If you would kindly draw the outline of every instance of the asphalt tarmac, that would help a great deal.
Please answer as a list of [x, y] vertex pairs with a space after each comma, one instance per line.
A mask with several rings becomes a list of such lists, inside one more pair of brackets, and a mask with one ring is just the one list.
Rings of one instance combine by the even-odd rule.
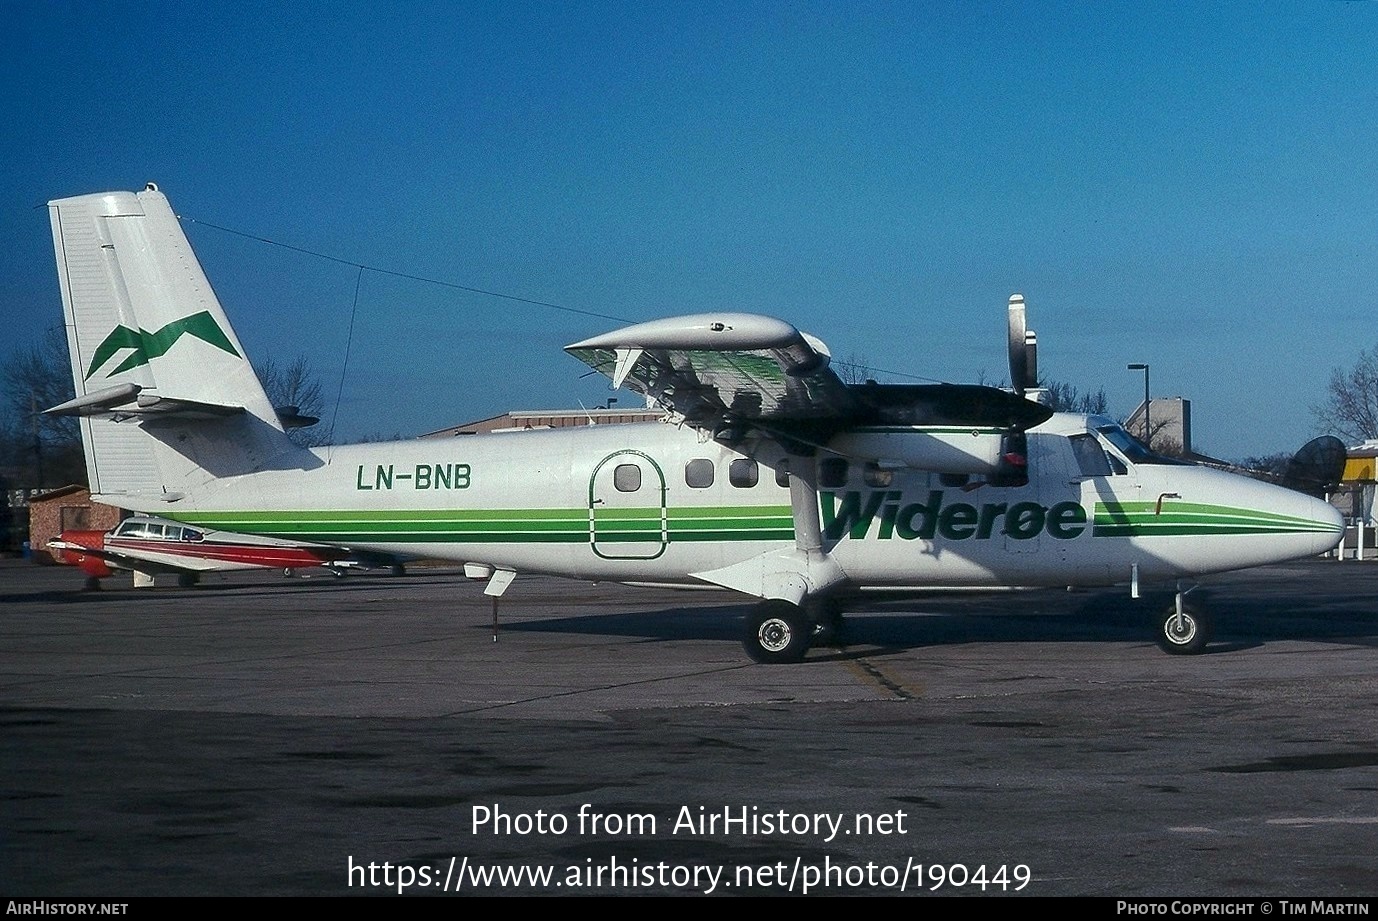
[[1165, 656], [1154, 644], [1150, 617], [1171, 595], [1132, 602], [1125, 591], [944, 596], [872, 605], [849, 614], [846, 647], [815, 650], [798, 666], [752, 665], [738, 643], [745, 603], [733, 595], [596, 586], [520, 575], [503, 600], [496, 643], [489, 600], [454, 569], [287, 579], [275, 571], [210, 577], [199, 587], [83, 592], [76, 571], [0, 560], [0, 896], [109, 898], [170, 895], [835, 894], [1355, 897], [1378, 896], [1378, 564], [1316, 560], [1214, 578], [1194, 595], [1214, 615], [1216, 640], [1202, 657]]

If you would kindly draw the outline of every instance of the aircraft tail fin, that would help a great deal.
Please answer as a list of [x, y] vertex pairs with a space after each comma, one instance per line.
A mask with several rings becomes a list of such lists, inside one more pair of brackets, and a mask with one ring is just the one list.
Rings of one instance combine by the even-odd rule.
[[52, 201], [49, 206], [76, 398], [48, 412], [79, 416], [92, 491], [123, 507], [147, 510], [221, 477], [251, 472], [295, 448], [290, 442], [195, 256], [166, 197], [151, 184], [143, 191], [94, 194]]

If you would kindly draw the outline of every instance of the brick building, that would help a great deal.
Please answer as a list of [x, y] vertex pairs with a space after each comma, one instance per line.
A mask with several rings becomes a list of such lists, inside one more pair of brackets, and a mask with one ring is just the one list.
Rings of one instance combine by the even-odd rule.
[[47, 549], [47, 541], [68, 529], [103, 530], [113, 529], [127, 514], [124, 510], [93, 502], [88, 487], [72, 485], [29, 497], [29, 537], [32, 559], [37, 563], [50, 564], [53, 560]]

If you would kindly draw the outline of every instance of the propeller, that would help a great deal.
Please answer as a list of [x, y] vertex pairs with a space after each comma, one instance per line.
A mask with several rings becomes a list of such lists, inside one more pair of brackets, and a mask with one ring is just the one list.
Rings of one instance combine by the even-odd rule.
[[1026, 309], [1023, 294], [1014, 294], [1009, 298], [1008, 313], [1008, 348], [1011, 385], [1016, 394], [1021, 396], [1037, 387], [1036, 334], [1027, 328]]
[[1283, 477], [1284, 486], [1322, 498], [1325, 493], [1334, 489], [1342, 479], [1347, 455], [1344, 443], [1333, 435], [1323, 435], [1308, 442], [1288, 461]]

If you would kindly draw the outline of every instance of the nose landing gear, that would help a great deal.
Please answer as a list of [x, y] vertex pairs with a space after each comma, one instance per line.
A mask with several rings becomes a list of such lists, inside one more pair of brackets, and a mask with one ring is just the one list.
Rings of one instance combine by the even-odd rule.
[[1158, 643], [1163, 650], [1171, 654], [1184, 655], [1194, 655], [1203, 652], [1211, 638], [1210, 622], [1200, 609], [1185, 603], [1185, 596], [1197, 586], [1192, 586], [1184, 590], [1179, 582], [1175, 600], [1158, 620]]

